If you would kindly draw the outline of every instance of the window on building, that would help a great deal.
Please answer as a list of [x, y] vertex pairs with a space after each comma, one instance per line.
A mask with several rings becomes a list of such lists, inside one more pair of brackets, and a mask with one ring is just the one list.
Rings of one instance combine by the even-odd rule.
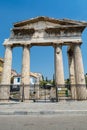
[[17, 80], [17, 82], [20, 82], [20, 77], [18, 77]]

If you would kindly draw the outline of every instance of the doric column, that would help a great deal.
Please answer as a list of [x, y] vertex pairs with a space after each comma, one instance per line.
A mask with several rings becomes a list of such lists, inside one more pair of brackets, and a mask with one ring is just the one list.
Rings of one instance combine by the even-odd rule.
[[[3, 85], [1, 89], [1, 96], [0, 96], [2, 100], [3, 98], [5, 100], [6, 98], [6, 100], [9, 99], [10, 86], [11, 76], [11, 72], [12, 58], [12, 49], [10, 45], [7, 45], [6, 47], [4, 61], [3, 72], [2, 76], [2, 80], [1, 84]], [[6, 86], [5, 87], [5, 85], [6, 85]]]
[[77, 98], [78, 100], [82, 100], [86, 99], [87, 95], [86, 94], [86, 87], [85, 82], [84, 71], [82, 57], [80, 46], [81, 45], [75, 45], [74, 48], [74, 54], [75, 64], [74, 62], [75, 68], [75, 74], [76, 78], [77, 92]]
[[22, 64], [22, 71], [21, 82], [23, 86], [24, 84], [24, 100], [28, 100], [29, 99], [29, 95], [30, 83], [30, 50], [29, 46], [25, 45], [24, 44], [23, 51], [23, 57], [22, 61], [23, 59]]
[[55, 81], [56, 85], [64, 85], [64, 73], [63, 66], [62, 53], [62, 47], [58, 45], [57, 45], [53, 48], [55, 48], [55, 53], [54, 51], [55, 55], [54, 53], [55, 57], [54, 58], [55, 60]]
[[77, 99], [76, 85], [75, 76], [74, 62], [73, 48], [68, 48], [68, 55], [69, 69], [69, 75], [70, 79], [71, 91], [72, 99]]

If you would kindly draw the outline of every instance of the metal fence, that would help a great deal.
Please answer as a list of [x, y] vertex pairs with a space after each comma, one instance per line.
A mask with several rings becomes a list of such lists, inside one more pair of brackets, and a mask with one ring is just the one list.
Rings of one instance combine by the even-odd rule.
[[[6, 99], [10, 100], [21, 101], [23, 102], [25, 100], [26, 92], [25, 90], [29, 90], [29, 98], [26, 100], [32, 100], [34, 102], [57, 102], [61, 100], [72, 100], [72, 90], [74, 94], [74, 88], [85, 87], [85, 85], [75, 85], [77, 84], [69, 85], [65, 85], [49, 86], [44, 85], [46, 86], [35, 85], [35, 84], [33, 85], [0, 85], [0, 96], [1, 94], [0, 100], [6, 100]], [[9, 95], [9, 99], [8, 97]]]

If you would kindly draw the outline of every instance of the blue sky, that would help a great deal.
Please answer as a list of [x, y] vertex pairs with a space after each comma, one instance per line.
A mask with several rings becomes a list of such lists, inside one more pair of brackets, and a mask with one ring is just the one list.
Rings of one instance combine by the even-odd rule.
[[[75, 20], [87, 21], [87, 0], [0, 0], [0, 57], [4, 57], [4, 53], [5, 49], [2, 44], [3, 44], [4, 39], [9, 37], [10, 33], [10, 29], [13, 27], [13, 23], [20, 21], [25, 20], [38, 16], [46, 16], [60, 19], [65, 18], [67, 18]], [[53, 77], [54, 69], [54, 49], [51, 47], [32, 47], [31, 50], [31, 68], [30, 68], [32, 72], [39, 72], [43, 74], [45, 76], [43, 77], [48, 77], [48, 79], [51, 79]], [[12, 68], [16, 70], [19, 73], [21, 73], [22, 55], [22, 48], [16, 48], [14, 49], [13, 50], [13, 57]], [[82, 51], [83, 59], [85, 73], [87, 73], [87, 29], [85, 29], [82, 35], [83, 43], [81, 49], [82, 47]], [[64, 72], [65, 78], [68, 78], [69, 73], [68, 66], [67, 54], [66, 47], [63, 47], [63, 56], [64, 68]]]

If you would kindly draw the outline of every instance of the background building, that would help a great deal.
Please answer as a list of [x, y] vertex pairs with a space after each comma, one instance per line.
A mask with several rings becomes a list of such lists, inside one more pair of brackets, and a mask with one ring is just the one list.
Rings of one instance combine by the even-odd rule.
[[[14, 84], [19, 85], [21, 82], [21, 74], [19, 74], [15, 71], [17, 70], [12, 69], [11, 72], [11, 84]], [[30, 72], [30, 84], [32, 85], [36, 83], [36, 84], [40, 84], [39, 83], [42, 79], [42, 75], [40, 73], [36, 73]], [[4, 61], [3, 58], [0, 58], [0, 84], [1, 82], [2, 77], [3, 65]]]
[[[42, 79], [42, 75], [40, 73], [36, 73], [30, 72], [30, 85], [39, 84]], [[14, 75], [13, 78], [13, 84], [16, 85], [20, 85], [21, 83], [21, 74], [16, 74], [18, 75]]]

